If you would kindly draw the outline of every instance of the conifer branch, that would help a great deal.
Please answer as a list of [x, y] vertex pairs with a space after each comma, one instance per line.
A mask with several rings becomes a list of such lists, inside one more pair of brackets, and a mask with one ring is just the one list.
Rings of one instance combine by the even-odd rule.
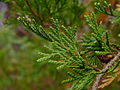
[[93, 85], [92, 88], [92, 90], [97, 90], [97, 88], [101, 79], [101, 78], [107, 73], [103, 71], [107, 71], [110, 67], [114, 65], [117, 60], [120, 59], [120, 52], [118, 52], [118, 54], [107, 64], [105, 68], [100, 71], [102, 72], [104, 73], [102, 73], [98, 75], [97, 74], [96, 80]]
[[[71, 77], [61, 82], [63, 83], [67, 83], [74, 82], [70, 90], [82, 90], [86, 88], [95, 80], [95, 81], [92, 87], [92, 90], [96, 90], [102, 77], [109, 72], [112, 72], [118, 65], [120, 63], [117, 63], [119, 58], [120, 58], [120, 54], [119, 50], [120, 46], [115, 44], [111, 44], [110, 39], [110, 37], [108, 32], [109, 31], [104, 28], [103, 27], [102, 20], [98, 25], [96, 15], [95, 13], [91, 13], [91, 14], [85, 16], [87, 22], [92, 31], [91, 35], [88, 35], [86, 34], [82, 37], [80, 42], [81, 50], [78, 50], [78, 42], [79, 41], [75, 40], [76, 36], [76, 27], [65, 27], [64, 25], [60, 25], [58, 19], [55, 19], [51, 18], [51, 20], [52, 26], [51, 26], [48, 28], [42, 27], [37, 21], [33, 19], [32, 18], [30, 22], [25, 18], [27, 17], [19, 17], [18, 20], [22, 23], [23, 23], [25, 27], [45, 39], [49, 41], [50, 41], [52, 47], [45, 47], [51, 52], [49, 53], [41, 52], [39, 53], [41, 57], [36, 61], [41, 62], [47, 62], [52, 63], [58, 65], [57, 69], [68, 69], [67, 74]], [[116, 14], [114, 14], [114, 10], [113, 10], [111, 5], [106, 2], [107, 1], [102, 0], [101, 2], [96, 2], [96, 9], [101, 13], [112, 16], [116, 16]], [[102, 63], [106, 63], [106, 66], [102, 69], [101, 70], [99, 69], [102, 65]], [[32, 10], [30, 4], [25, 0], [30, 10]], [[118, 22], [118, 18], [113, 19], [115, 20], [111, 20], [111, 22]]]

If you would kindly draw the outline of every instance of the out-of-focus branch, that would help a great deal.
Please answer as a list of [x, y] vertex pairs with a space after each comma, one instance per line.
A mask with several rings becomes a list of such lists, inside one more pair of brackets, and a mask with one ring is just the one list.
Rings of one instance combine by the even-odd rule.
[[[102, 72], [109, 69], [110, 67], [114, 65], [117, 60], [120, 59], [120, 52], [118, 52], [118, 54], [107, 64], [105, 68], [100, 71]], [[92, 90], [97, 90], [97, 88], [101, 79], [105, 74], [105, 72], [100, 74], [96, 77], [96, 80], [93, 85], [92, 88]]]
[[39, 13], [38, 15], [36, 12], [35, 13], [31, 7], [30, 2], [29, 4], [28, 0], [24, 0], [28, 7], [31, 13], [36, 17], [38, 17], [39, 20], [42, 21], [42, 17]]

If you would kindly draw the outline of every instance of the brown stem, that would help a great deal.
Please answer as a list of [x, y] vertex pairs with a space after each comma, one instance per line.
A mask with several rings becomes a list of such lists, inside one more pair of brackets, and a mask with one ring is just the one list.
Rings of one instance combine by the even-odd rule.
[[100, 72], [100, 69], [96, 67], [93, 66], [93, 65], [87, 64], [97, 72]]
[[28, 7], [31, 13], [36, 17], [38, 17], [39, 20], [42, 21], [42, 16], [34, 12], [32, 8], [31, 7], [30, 2], [29, 4], [28, 0], [24, 0]]
[[[107, 64], [105, 68], [104, 68], [99, 72], [102, 72], [109, 69], [109, 67], [113, 66], [118, 59], [120, 59], [120, 52], [118, 52], [118, 54]], [[97, 90], [97, 88], [101, 79], [105, 74], [105, 73], [106, 72], [102, 73], [98, 75], [97, 74], [96, 80], [93, 85], [92, 88], [92, 90]]]

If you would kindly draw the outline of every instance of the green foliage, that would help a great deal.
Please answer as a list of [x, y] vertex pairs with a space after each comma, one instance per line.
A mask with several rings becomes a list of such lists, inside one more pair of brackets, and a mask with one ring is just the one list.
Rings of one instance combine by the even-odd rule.
[[[46, 32], [43, 28], [42, 30], [41, 28], [42, 32], [44, 31], [47, 35], [44, 37], [49, 37], [48, 41], [49, 40], [51, 40], [52, 45], [53, 47], [51, 51], [51, 53], [46, 53], [48, 54], [39, 53], [44, 57], [37, 60], [39, 62], [49, 60], [48, 62], [53, 63], [58, 65], [57, 69], [68, 68], [69, 68], [77, 75], [75, 76], [74, 74], [70, 74], [69, 72], [69, 75], [73, 78], [71, 78], [62, 82], [65, 82], [63, 83], [73, 81], [79, 82], [75, 84], [79, 85], [72, 88], [76, 88], [80, 89], [84, 88], [84, 85], [91, 83], [91, 80], [95, 78], [93, 78], [94, 73], [94, 71], [91, 67], [90, 68], [87, 64], [80, 54], [80, 53], [77, 48], [77, 41], [75, 39], [75, 31], [76, 29], [70, 27], [67, 29], [66, 27], [62, 26], [61, 25], [61, 29], [59, 23], [58, 25], [58, 20], [53, 19], [51, 20], [54, 26], [50, 27], [49, 30], [51, 32]], [[23, 21], [25, 26], [26, 24], [28, 27], [28, 22], [25, 21], [25, 18], [18, 18], [22, 23]], [[33, 23], [29, 23], [29, 26], [32, 26]], [[36, 32], [41, 30], [37, 29], [36, 28]], [[52, 61], [50, 60], [54, 59], [57, 61]], [[34, 30], [31, 27], [32, 31]], [[79, 84], [79, 83], [81, 83], [80, 87]], [[89, 76], [89, 78], [87, 77], [85, 76]], [[82, 81], [82, 82], [80, 81], [81, 79]], [[56, 56], [56, 60], [55, 58]], [[76, 71], [77, 69], [77, 73]], [[91, 76], [92, 78], [90, 78]], [[74, 76], [76, 77], [73, 77]]]
[[[49, 24], [49, 22], [48, 22], [51, 17], [61, 19], [62, 23], [64, 23], [66, 25], [81, 25], [80, 16], [81, 15], [83, 14], [86, 8], [86, 7], [81, 4], [79, 0], [14, 0], [14, 4], [13, 5], [11, 4], [12, 9], [11, 11], [15, 10], [19, 13], [13, 12], [20, 16], [23, 15], [27, 15], [33, 18], [43, 26], [45, 26]], [[14, 5], [16, 7], [13, 7]], [[69, 16], [68, 14], [69, 12]]]
[[[84, 17], [86, 17], [86, 21], [87, 21], [90, 28], [92, 29], [93, 33], [91, 33], [92, 38], [88, 37], [87, 38], [85, 37], [87, 39], [91, 39], [87, 41], [90, 41], [88, 42], [84, 41], [86, 42], [82, 41], [87, 44], [84, 45], [83, 43], [84, 46], [95, 47], [94, 50], [96, 47], [96, 51], [99, 47], [99, 50], [109, 50], [110, 48], [109, 41], [108, 32], [103, 29], [102, 27], [102, 23], [101, 21], [100, 25], [98, 25], [95, 17], [94, 13], [91, 14], [87, 16]], [[92, 41], [94, 42], [91, 42]]]
[[113, 10], [112, 6], [110, 6], [112, 5], [108, 3], [104, 0], [100, 0], [96, 2], [95, 3], [95, 9], [101, 13], [103, 13], [110, 16], [114, 16], [114, 17], [111, 21], [111, 23], [116, 23], [120, 22], [120, 12], [118, 11]]
[[99, 1], [95, 2], [95, 9], [101, 13], [103, 13], [107, 15], [114, 16], [113, 12], [114, 12], [112, 8], [111, 4], [108, 4], [107, 1], [103, 0], [97, 0]]
[[[72, 82], [74, 81], [73, 86], [72, 84], [71, 90], [81, 90], [87, 87], [95, 78], [95, 77], [98, 73], [98, 71], [94, 68], [90, 66], [93, 65], [99, 67], [100, 67], [100, 62], [99, 57], [102, 57], [109, 54], [112, 55], [114, 50], [113, 44], [112, 46], [109, 39], [109, 34], [107, 30], [106, 30], [102, 27], [102, 23], [101, 21], [99, 25], [97, 22], [97, 21], [96, 17], [94, 13], [90, 13], [92, 14], [85, 16], [87, 22], [92, 31], [91, 35], [90, 36], [84, 35], [84, 36], [81, 41], [81, 44], [84, 50], [78, 51], [77, 42], [75, 39], [76, 33], [75, 35], [76, 29], [74, 28], [68, 27], [67, 29], [64, 25], [60, 25], [57, 19], [51, 19], [53, 25], [48, 28], [48, 31], [43, 28], [42, 26], [37, 25], [36, 21], [34, 20], [33, 19], [30, 23], [25, 17], [19, 17], [18, 20], [23, 23], [26, 27], [36, 33], [40, 36], [49, 41], [52, 43], [52, 48], [48, 48], [49, 51], [50, 49], [50, 53], [40, 53], [41, 56], [44, 56], [36, 61], [40, 62], [44, 62], [48, 61], [49, 63], [53, 63], [58, 65], [57, 69], [67, 69], [68, 67], [68, 74], [70, 77], [70, 79], [64, 80], [63, 83], [67, 83]], [[106, 6], [105, 8], [98, 4], [100, 3], [96, 2], [96, 9], [100, 12], [113, 16], [113, 11], [111, 5], [107, 4], [107, 2], [104, 2], [102, 5]], [[106, 7], [109, 8], [110, 10], [111, 11], [107, 12]], [[103, 58], [102, 58], [103, 60], [105, 59]], [[96, 57], [99, 56], [98, 58]]]
[[[120, 45], [114, 44], [116, 43], [111, 43], [108, 31], [103, 26], [103, 25], [101, 21], [99, 25], [97, 22], [96, 14], [95, 13], [91, 13], [90, 15], [85, 16], [86, 20], [87, 23], [91, 30], [91, 34], [90, 35], [84, 34], [83, 38], [81, 38], [81, 40], [80, 45], [79, 45], [78, 46], [78, 41], [76, 39], [76, 34], [77, 28], [75, 27], [70, 27], [66, 26], [66, 28], [64, 25], [70, 25], [74, 24], [78, 25], [79, 18], [77, 17], [82, 14], [84, 10], [81, 10], [85, 7], [80, 6], [78, 0], [48, 0], [30, 0], [27, 3], [22, 0], [15, 0], [18, 6], [17, 10], [19, 10], [21, 18], [20, 16], [18, 19], [19, 21], [24, 24], [24, 26], [28, 29], [29, 29], [36, 34], [41, 37], [44, 38], [43, 41], [47, 40], [51, 46], [52, 47], [46, 46], [44, 47], [49, 51], [45, 52], [39, 52], [40, 58], [36, 61], [40, 63], [45, 62], [52, 63], [57, 65], [57, 69], [62, 69], [67, 70], [67, 75], [68, 73], [69, 78], [63, 81], [62, 83], [68, 83], [73, 82], [73, 86], [69, 89], [74, 90], [82, 90], [86, 88], [94, 81], [97, 74], [103, 73], [107, 71], [109, 75], [118, 65], [119, 67], [119, 62], [116, 62], [115, 66], [114, 66], [108, 70], [101, 72], [100, 73], [98, 69], [102, 67], [101, 64], [104, 59], [104, 58], [109, 60], [112, 59], [106, 56], [110, 55], [114, 56], [114, 52], [118, 52], [117, 51], [120, 47]], [[113, 16], [116, 18], [110, 21], [113, 23], [120, 22], [119, 18], [119, 14], [113, 10], [111, 5], [109, 4], [104, 0], [99, 0], [101, 1], [95, 3], [96, 9], [98, 11], [107, 15]], [[53, 17], [58, 19], [55, 19], [52, 18], [50, 23], [49, 28], [44, 26], [44, 22], [46, 22], [49, 18], [47, 17]], [[19, 69], [23, 77], [26, 76], [24, 72], [24, 68]], [[59, 22], [58, 18], [59, 19], [62, 19], [65, 24], [60, 26]], [[39, 67], [38, 67], [35, 73], [38, 73], [34, 76], [38, 75], [39, 77]], [[26, 39], [24, 42], [24, 40], [19, 42], [23, 44], [26, 43]], [[4, 53], [2, 53], [0, 57], [4, 59]], [[29, 52], [25, 52], [24, 54], [29, 54]], [[79, 51], [78, 49], [79, 46], [81, 47]], [[12, 83], [9, 80], [8, 83]], [[33, 48], [37, 47], [39, 46], [33, 46], [35, 47]], [[29, 18], [32, 17], [33, 19]], [[69, 16], [68, 14], [69, 11]], [[25, 17], [22, 16], [24, 15]], [[6, 40], [1, 40], [4, 41]]]
[[[64, 89], [64, 87], [58, 85], [60, 84], [59, 80], [61, 80], [65, 77], [63, 73], [65, 72], [62, 72], [54, 71], [55, 65], [49, 64], [49, 66], [48, 66], [45, 64], [41, 63], [37, 63], [36, 60], [38, 57], [38, 49], [39, 51], [43, 51], [46, 49], [42, 47], [41, 41], [42, 43], [46, 44], [45, 40], [41, 39], [38, 37], [34, 35], [34, 37], [29, 38], [25, 36], [23, 37], [19, 37], [17, 36], [15, 30], [16, 28], [10, 25], [5, 25], [1, 28], [0, 29], [0, 63], [0, 78], [1, 76], [0, 83], [0, 90], [7, 89], [15, 89], [15, 90], [19, 88], [21, 90], [32, 90], [36, 88], [38, 88], [42, 90], [44, 89], [49, 90], [53, 90], [54, 88], [59, 89], [59, 88]], [[45, 80], [49, 81], [51, 83], [46, 85], [46, 81]], [[36, 38], [35, 41], [31, 38]], [[55, 77], [57, 73], [58, 74], [57, 77]], [[55, 81], [56, 78], [59, 81]], [[41, 42], [39, 42], [40, 40]], [[59, 78], [60, 77], [62, 78]], [[53, 86], [54, 85], [56, 86]]]

